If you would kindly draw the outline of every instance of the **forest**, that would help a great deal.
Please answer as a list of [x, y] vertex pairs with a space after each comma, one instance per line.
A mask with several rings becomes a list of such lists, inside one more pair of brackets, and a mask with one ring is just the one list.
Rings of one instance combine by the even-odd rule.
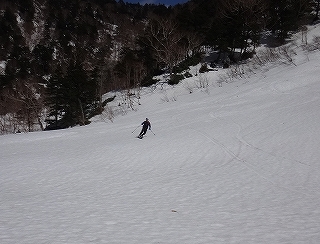
[[176, 84], [186, 75], [182, 71], [187, 70], [189, 66], [203, 62], [203, 55], [206, 50], [213, 50], [217, 55], [210, 65], [220, 65], [225, 68], [254, 56], [256, 48], [263, 42], [272, 48], [284, 44], [292, 33], [303, 30], [304, 26], [318, 21], [320, 0], [191, 0], [184, 4], [170, 6], [149, 4], [141, 5], [112, 0], [1, 0], [0, 5], [0, 134], [67, 128], [71, 126], [88, 124], [93, 116], [101, 113], [110, 98], [105, 99], [103, 95], [110, 91], [122, 91], [126, 99], [130, 100], [130, 96], [140, 96], [135, 94], [136, 88], [149, 86], [157, 82], [153, 77], [160, 74], [169, 73], [168, 84]]

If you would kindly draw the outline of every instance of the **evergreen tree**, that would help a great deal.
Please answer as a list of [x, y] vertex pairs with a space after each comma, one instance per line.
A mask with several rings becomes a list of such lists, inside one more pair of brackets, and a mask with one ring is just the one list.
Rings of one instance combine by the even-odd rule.
[[48, 125], [46, 129], [60, 129], [68, 127], [68, 125], [60, 121], [63, 117], [64, 111], [64, 103], [65, 97], [64, 99], [63, 84], [63, 74], [62, 69], [59, 65], [56, 70], [54, 70], [53, 74], [48, 81], [46, 85], [46, 98], [45, 102], [47, 107], [48, 107], [48, 116], [49, 116], [47, 120]]
[[0, 13], [0, 60], [6, 62], [6, 69], [2, 75], [1, 74], [0, 87], [9, 85], [15, 79], [25, 75], [29, 66], [28, 63], [29, 54], [25, 47], [25, 41], [21, 33], [15, 16], [11, 9], [7, 8], [2, 15]]
[[291, 31], [297, 30], [298, 28], [305, 21], [303, 21], [307, 14], [311, 12], [312, 1], [308, 0], [267, 0], [268, 4], [268, 23], [267, 28], [271, 30], [282, 44], [289, 35]]
[[50, 115], [55, 118], [48, 121], [50, 125], [49, 128], [64, 128], [78, 124], [83, 125], [87, 123], [90, 116], [98, 106], [98, 99], [96, 91], [97, 89], [97, 83], [95, 79], [90, 79], [87, 73], [83, 68], [81, 63], [77, 61], [73, 61], [68, 67], [65, 75], [61, 74], [63, 69], [59, 68], [55, 75], [50, 78], [47, 89], [48, 95], [48, 105], [50, 108]]

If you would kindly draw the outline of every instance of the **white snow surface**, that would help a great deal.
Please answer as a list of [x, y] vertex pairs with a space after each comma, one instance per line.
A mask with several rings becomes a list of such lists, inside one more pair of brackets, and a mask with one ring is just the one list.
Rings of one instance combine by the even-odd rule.
[[[86, 244], [91, 243], [138, 244], [209, 244], [214, 243], [275, 244], [279, 243], [298, 244], [320, 244], [320, 111], [320, 51], [307, 53], [297, 46], [294, 65], [279, 64], [258, 70], [248, 78], [225, 83], [220, 88], [216, 83], [221, 70], [208, 73], [209, 87], [205, 89], [194, 88], [190, 95], [187, 88], [196, 83], [197, 77], [188, 78], [175, 87], [158, 87], [155, 91], [145, 87], [142, 92], [141, 105], [136, 106], [137, 110], [115, 118], [113, 122], [96, 121], [87, 126], [70, 128], [65, 130], [6, 135], [0, 137], [0, 244]], [[131, 132], [147, 117], [151, 120], [152, 128], [142, 140], [135, 138], [141, 128]]]

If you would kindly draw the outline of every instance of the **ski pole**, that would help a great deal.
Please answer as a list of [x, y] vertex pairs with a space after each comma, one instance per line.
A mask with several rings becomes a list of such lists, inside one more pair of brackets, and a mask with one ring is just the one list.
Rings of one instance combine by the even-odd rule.
[[155, 133], [150, 129], [150, 130], [155, 136]]
[[135, 130], [131, 132], [133, 133], [137, 130], [136, 129], [140, 127], [140, 125], [134, 129]]

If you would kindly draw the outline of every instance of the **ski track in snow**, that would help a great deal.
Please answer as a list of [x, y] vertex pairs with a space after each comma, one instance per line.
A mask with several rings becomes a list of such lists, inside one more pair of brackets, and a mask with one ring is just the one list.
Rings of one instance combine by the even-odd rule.
[[[273, 181], [267, 176], [264, 174], [268, 173], [271, 175], [276, 173], [274, 172], [264, 172], [266, 173], [261, 172], [260, 173], [261, 169], [256, 168], [252, 165], [246, 160], [240, 157], [242, 145], [249, 146], [255, 150], [262, 152], [268, 156], [276, 159], [280, 159], [280, 161], [286, 160], [309, 166], [309, 165], [299, 161], [290, 159], [280, 156], [269, 153], [260, 148], [254, 146], [247, 142], [244, 138], [240, 136], [242, 130], [242, 126], [231, 119], [232, 123], [236, 125], [238, 129], [233, 135], [236, 135], [236, 139], [238, 140], [241, 145], [239, 147], [239, 152], [235, 153], [221, 142], [213, 137], [209, 137], [205, 132], [202, 132], [198, 129], [194, 129], [190, 126], [194, 122], [188, 122], [187, 126], [191, 129], [195, 131], [197, 135], [201, 135], [206, 138], [213, 143], [217, 145], [223, 149], [231, 158], [227, 163], [230, 163], [234, 158], [238, 161], [243, 163], [248, 169], [252, 171], [260, 177], [278, 187], [281, 187], [287, 190], [298, 193], [304, 195], [309, 195], [304, 192], [293, 189], [287, 186], [282, 186]], [[215, 120], [221, 119], [223, 122], [228, 123], [227, 121], [223, 121], [225, 119], [215, 116], [211, 113], [209, 113], [210, 117], [211, 117]], [[220, 110], [221, 110], [226, 106], [221, 106], [220, 108], [214, 109], [215, 113]], [[204, 107], [213, 107], [209, 104], [204, 104]], [[207, 110], [202, 108], [196, 108], [196, 110], [201, 110], [205, 114], [203, 110]], [[219, 103], [226, 102], [220, 99]], [[195, 111], [193, 110], [188, 110], [188, 113]], [[239, 103], [235, 103], [235, 105], [239, 106]], [[232, 97], [236, 97], [236, 94], [231, 96]], [[230, 99], [228, 96], [225, 100]], [[275, 84], [270, 85], [273, 87]], [[258, 89], [263, 89], [262, 87]], [[214, 121], [212, 122], [214, 125]]]

